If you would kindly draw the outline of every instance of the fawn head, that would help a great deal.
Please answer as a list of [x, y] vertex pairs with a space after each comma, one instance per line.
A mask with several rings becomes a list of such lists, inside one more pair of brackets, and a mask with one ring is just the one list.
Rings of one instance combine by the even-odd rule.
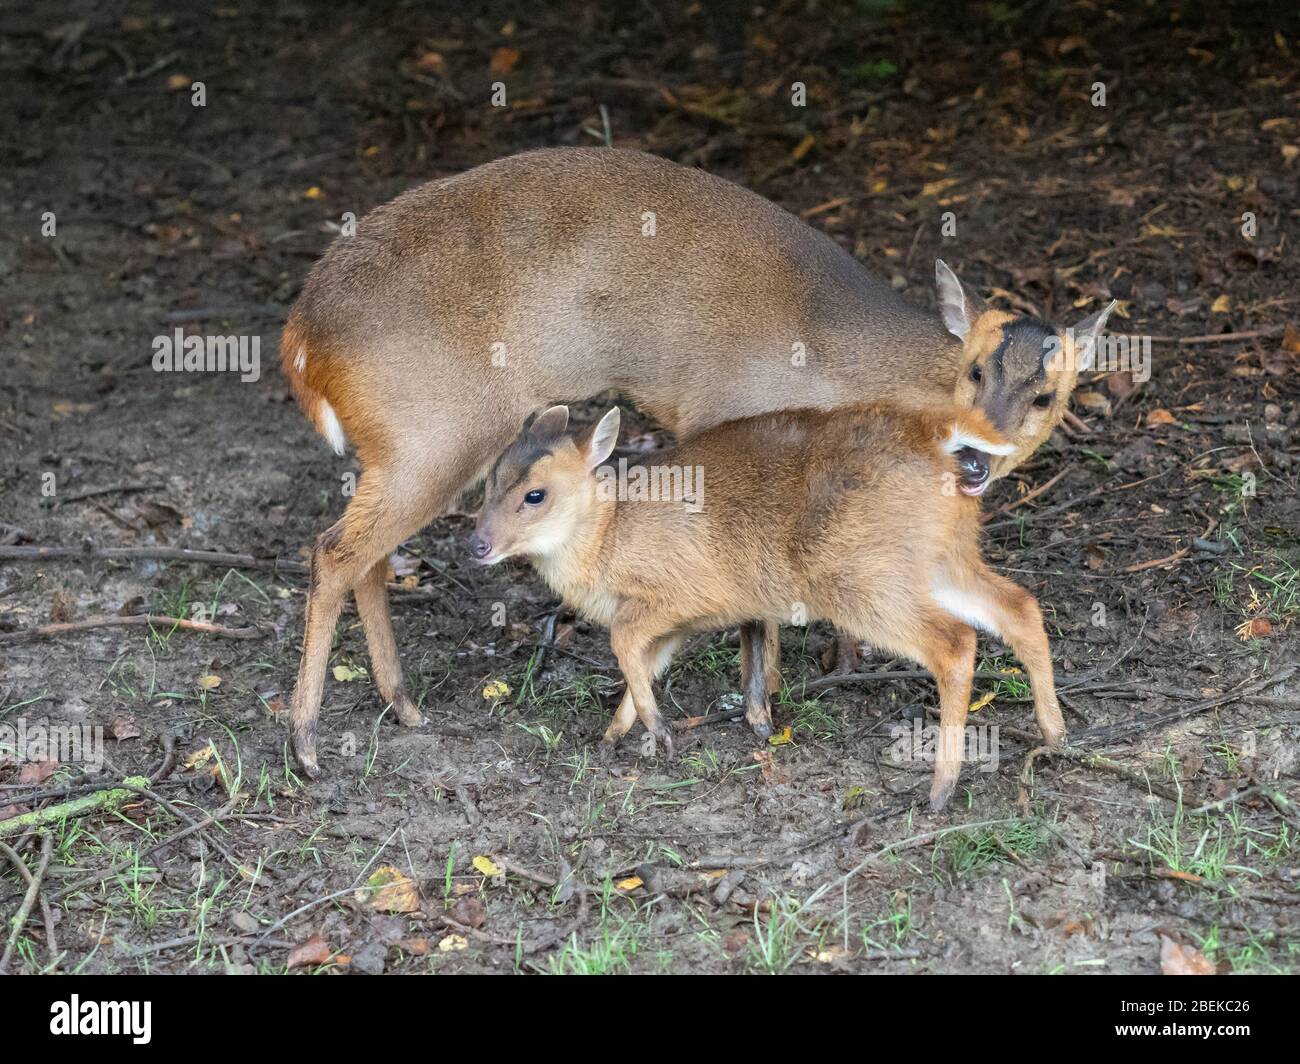
[[1060, 329], [1027, 315], [1015, 315], [992, 309], [954, 274], [942, 260], [935, 261], [942, 317], [949, 331], [963, 341], [963, 359], [955, 396], [958, 405], [980, 408], [996, 430], [1014, 444], [1013, 453], [993, 459], [990, 472], [994, 478], [1007, 474], [1044, 442], [1063, 417], [1080, 369], [1085, 367], [1115, 302], [1069, 329]]
[[560, 404], [528, 418], [517, 438], [498, 457], [487, 477], [484, 500], [469, 545], [471, 555], [481, 564], [490, 565], [517, 554], [540, 559], [571, 543], [597, 505], [597, 481], [593, 472], [611, 456], [618, 436], [621, 412], [615, 406], [591, 430], [575, 438], [567, 433], [569, 410]]

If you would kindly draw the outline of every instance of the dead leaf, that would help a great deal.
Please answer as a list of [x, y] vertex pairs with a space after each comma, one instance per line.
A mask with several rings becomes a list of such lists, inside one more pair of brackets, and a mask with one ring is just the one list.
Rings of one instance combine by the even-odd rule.
[[327, 963], [331, 955], [331, 951], [327, 942], [320, 934], [314, 934], [308, 940], [290, 950], [286, 963], [289, 969], [307, 966], [315, 966]]
[[197, 686], [203, 690], [213, 690], [220, 686], [222, 682], [222, 678], [218, 675], [214, 674], [203, 674], [196, 681]]
[[1163, 975], [1215, 975], [1215, 966], [1203, 954], [1191, 947], [1183, 946], [1162, 935], [1161, 940], [1161, 970]]
[[441, 76], [445, 70], [445, 60], [441, 53], [434, 51], [430, 51], [422, 54], [416, 61], [416, 67], [422, 71]]
[[1111, 397], [1118, 401], [1122, 401], [1132, 394], [1138, 388], [1130, 371], [1115, 371], [1106, 376], [1106, 388]]
[[420, 956], [426, 955], [430, 949], [429, 938], [422, 936], [413, 936], [398, 939], [394, 944], [399, 949], [411, 955]]
[[384, 865], [374, 871], [366, 881], [367, 890], [358, 891], [356, 895], [358, 902], [368, 903], [370, 907], [380, 912], [405, 913], [419, 911], [418, 887], [415, 882], [392, 865]]
[[1089, 391], [1075, 391], [1073, 399], [1085, 411], [1091, 413], [1098, 413], [1105, 417], [1110, 417], [1112, 409], [1110, 400], [1105, 396], [1097, 392]]
[[205, 746], [190, 754], [183, 763], [183, 767], [187, 770], [192, 770], [205, 764], [213, 758], [215, 751], [211, 744], [206, 744]]
[[486, 921], [486, 912], [484, 904], [480, 897], [476, 895], [469, 895], [459, 899], [453, 904], [450, 915], [458, 923], [473, 928], [481, 928]]
[[487, 683], [482, 690], [482, 695], [483, 699], [493, 701], [494, 703], [510, 695], [510, 689], [508, 685], [502, 681], [497, 680]]
[[621, 891], [629, 891], [634, 890], [644, 885], [643, 880], [636, 876], [632, 876], [619, 881], [614, 885]]
[[192, 80], [190, 76], [180, 73], [176, 73], [169, 76], [166, 82], [167, 88], [171, 91], [180, 91], [190, 88], [192, 84]]
[[59, 767], [59, 762], [50, 760], [34, 761], [24, 763], [19, 772], [17, 782], [21, 784], [40, 784], [55, 774]]
[[505, 46], [496, 50], [492, 55], [489, 66], [489, 72], [494, 75], [501, 76], [508, 75], [514, 70], [520, 59], [520, 52], [513, 47]]
[[1285, 327], [1282, 342], [1283, 349], [1292, 354], [1300, 354], [1300, 329], [1293, 324], [1289, 323]]
[[10, 804], [0, 808], [0, 822], [4, 821], [30, 811], [30, 807], [19, 804]]
[[63, 588], [56, 588], [51, 595], [50, 620], [56, 623], [65, 623], [73, 620], [76, 613], [76, 602], [74, 596], [67, 590]]
[[111, 731], [115, 739], [119, 741], [139, 737], [141, 733], [133, 716], [125, 715], [119, 715], [112, 720]]
[[468, 948], [468, 941], [464, 936], [457, 934], [449, 934], [438, 943], [438, 947], [441, 952], [461, 951]]
[[1149, 428], [1165, 425], [1177, 424], [1176, 419], [1168, 409], [1158, 408], [1149, 412], [1146, 418], [1146, 423]]
[[355, 667], [344, 664], [340, 664], [333, 667], [332, 674], [335, 680], [341, 682], [350, 682], [366, 678], [368, 674], [364, 668]]
[[1264, 638], [1272, 634], [1273, 626], [1267, 618], [1261, 617], [1254, 617], [1242, 622], [1235, 630], [1239, 638], [1244, 642], [1254, 639]]
[[1220, 295], [1214, 301], [1211, 307], [1211, 313], [1228, 313], [1231, 307], [1231, 301], [1229, 296], [1225, 295]]
[[504, 874], [502, 869], [493, 862], [490, 857], [483, 855], [478, 855], [473, 858], [472, 865], [480, 874], [490, 877], [494, 877]]

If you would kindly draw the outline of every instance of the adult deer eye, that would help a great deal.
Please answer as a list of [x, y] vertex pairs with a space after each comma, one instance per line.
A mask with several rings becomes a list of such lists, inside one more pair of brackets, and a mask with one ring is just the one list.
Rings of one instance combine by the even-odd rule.
[[524, 502], [533, 506], [539, 505], [546, 499], [546, 491], [543, 489], [533, 489], [525, 494], [524, 498]]
[[979, 383], [982, 378], [982, 371], [979, 365], [975, 364], [971, 368], [969, 376], [972, 382]]
[[1044, 393], [1037, 395], [1033, 401], [1033, 406], [1040, 408], [1046, 408], [1050, 406], [1053, 400], [1053, 393]]

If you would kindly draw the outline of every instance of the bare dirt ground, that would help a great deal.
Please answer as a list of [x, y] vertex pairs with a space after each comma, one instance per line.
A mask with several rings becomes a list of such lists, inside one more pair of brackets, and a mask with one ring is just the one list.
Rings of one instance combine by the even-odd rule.
[[[137, 774], [150, 783], [91, 813], [59, 814], [0, 859], [0, 913], [13, 917], [27, 888], [13, 862], [42, 871], [42, 898], [12, 940], [12, 971], [570, 971], [1159, 972], [1184, 963], [1235, 972], [1293, 972], [1300, 963], [1299, 675], [1300, 563], [1297, 242], [1300, 231], [1297, 21], [1262, 4], [1004, 5], [784, 3], [740, 20], [727, 5], [430, 4], [173, 5], [111, 1], [50, 4], [0, 15], [0, 286], [0, 725], [67, 723], [104, 728], [104, 767], [0, 761], [0, 819], [57, 806]], [[295, 776], [282, 720], [296, 668], [306, 582], [292, 563], [342, 509], [350, 461], [332, 456], [289, 400], [274, 360], [279, 327], [307, 269], [341, 222], [416, 183], [530, 147], [609, 140], [715, 170], [800, 213], [925, 304], [937, 254], [1002, 303], [1067, 321], [1117, 297], [1116, 331], [1156, 336], [1150, 381], [1099, 373], [1081, 385], [1072, 426], [988, 496], [987, 554], [1043, 602], [1074, 745], [1068, 757], [1037, 757], [1025, 688], [1002, 648], [984, 640], [977, 723], [1001, 730], [996, 766], [967, 765], [954, 806], [940, 818], [924, 811], [930, 765], [891, 757], [895, 733], [934, 712], [931, 681], [886, 675], [912, 665], [866, 656], [856, 678], [825, 676], [826, 629], [786, 631], [780, 745], [762, 744], [724, 713], [739, 682], [735, 632], [694, 640], [671, 672], [665, 704], [682, 729], [677, 759], [640, 758], [635, 735], [609, 767], [592, 755], [619, 688], [604, 633], [566, 615], [524, 565], [481, 571], [467, 563], [464, 517], [441, 520], [394, 556], [394, 617], [409, 681], [431, 723], [405, 731], [377, 701], [354, 613], [339, 624], [322, 722], [323, 781]], [[261, 337], [262, 377], [153, 372], [153, 338], [176, 330]], [[224, 564], [96, 557], [16, 559], [25, 547], [188, 548], [252, 556]], [[207, 620], [252, 638], [226, 638], [161, 623], [17, 637], [41, 624], [147, 612]], [[488, 106], [492, 81], [507, 83], [509, 107]], [[793, 81], [807, 84], [807, 107], [790, 106]]]

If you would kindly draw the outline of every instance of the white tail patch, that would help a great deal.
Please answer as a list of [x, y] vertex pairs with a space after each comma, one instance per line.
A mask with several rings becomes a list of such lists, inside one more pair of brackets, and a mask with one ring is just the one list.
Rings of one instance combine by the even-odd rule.
[[987, 601], [977, 593], [960, 589], [951, 585], [936, 581], [930, 588], [931, 595], [934, 601], [942, 610], [972, 626], [983, 630], [995, 636], [1002, 637], [993, 620], [993, 612]]
[[328, 442], [337, 455], [343, 455], [345, 450], [346, 438], [337, 416], [328, 402], [323, 399], [319, 402], [317, 428]]
[[941, 448], [948, 453], [954, 453], [966, 446], [988, 454], [999, 455], [1011, 455], [1015, 450], [1014, 444], [1008, 443], [996, 443], [981, 437], [969, 431], [962, 430], [958, 424], [954, 422], [947, 440]]
[[298, 373], [302, 373], [305, 369], [306, 363], [306, 350], [305, 345], [299, 345], [293, 364], [295, 369]]

